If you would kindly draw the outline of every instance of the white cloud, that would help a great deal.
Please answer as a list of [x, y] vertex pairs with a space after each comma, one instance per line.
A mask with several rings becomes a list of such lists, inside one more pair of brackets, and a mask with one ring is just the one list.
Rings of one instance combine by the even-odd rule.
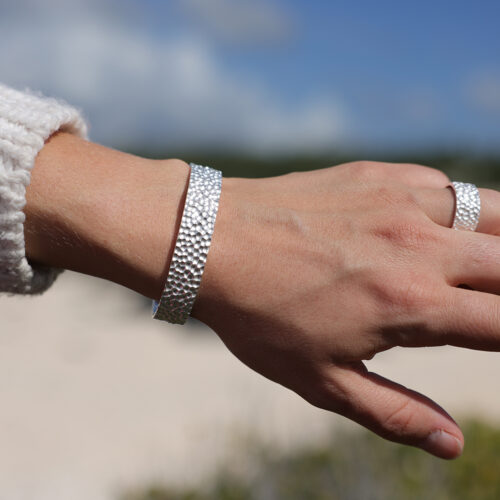
[[472, 77], [466, 85], [466, 92], [469, 100], [475, 109], [483, 112], [499, 114], [500, 112], [500, 71], [486, 71]]
[[110, 3], [78, 0], [66, 3], [52, 0], [39, 8], [27, 0], [18, 0], [9, 5], [8, 15], [2, 15], [0, 7], [0, 76], [5, 83], [37, 89], [61, 97], [83, 108], [90, 119], [93, 139], [107, 144], [121, 146], [142, 144], [178, 148], [204, 146], [247, 149], [264, 152], [308, 148], [330, 148], [337, 142], [342, 133], [343, 117], [334, 98], [327, 96], [289, 106], [280, 103], [279, 91], [263, 86], [257, 79], [236, 77], [218, 62], [217, 54], [204, 40], [188, 37], [171, 40], [154, 38], [122, 16], [118, 3], [115, 11], [110, 10]]
[[223, 41], [234, 43], [264, 44], [275, 43], [280, 43], [289, 39], [294, 31], [292, 18], [288, 10], [276, 3], [276, 0], [178, 0], [179, 4], [188, 15], [198, 22], [214, 36]]

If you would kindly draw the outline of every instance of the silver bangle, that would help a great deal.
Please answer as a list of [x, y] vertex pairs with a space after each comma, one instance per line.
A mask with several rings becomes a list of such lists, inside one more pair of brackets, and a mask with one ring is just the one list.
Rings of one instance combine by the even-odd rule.
[[160, 300], [153, 302], [153, 318], [176, 324], [184, 324], [191, 311], [199, 289], [214, 229], [222, 185], [222, 176], [221, 172], [208, 167], [192, 164], [185, 204], [177, 239], [170, 266], [165, 287]]

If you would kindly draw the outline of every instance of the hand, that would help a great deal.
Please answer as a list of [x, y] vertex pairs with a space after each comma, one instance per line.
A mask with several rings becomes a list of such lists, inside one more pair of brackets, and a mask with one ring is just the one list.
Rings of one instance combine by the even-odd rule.
[[[261, 180], [225, 179], [213, 241], [193, 315], [211, 326], [242, 361], [267, 377], [294, 390], [315, 405], [345, 415], [389, 439], [421, 447], [441, 457], [452, 458], [461, 453], [463, 438], [458, 427], [442, 409], [425, 397], [366, 370], [362, 361], [394, 346], [425, 346], [449, 344], [477, 349], [500, 350], [500, 267], [500, 243], [494, 235], [500, 227], [500, 195], [495, 191], [481, 190], [482, 212], [477, 234], [450, 230], [454, 201], [446, 176], [436, 170], [414, 165], [392, 165], [367, 162]], [[187, 164], [177, 160], [151, 161], [114, 151], [60, 132], [49, 140], [37, 158], [27, 196], [25, 231], [27, 257], [39, 264], [71, 269], [114, 281], [156, 299], [163, 289], [173, 248], [189, 171]]]
[[414, 347], [446, 345], [492, 350], [500, 350], [500, 299], [495, 294], [500, 291], [500, 240], [493, 235], [500, 226], [500, 195], [494, 191], [481, 189], [482, 211], [477, 233], [451, 230], [455, 198], [444, 173], [422, 166], [360, 162], [317, 171], [259, 180], [225, 179], [213, 241], [193, 315], [213, 328], [232, 352], [247, 365], [263, 375], [291, 389], [316, 406], [344, 415], [390, 440], [420, 447], [439, 457], [452, 458], [460, 454], [464, 443], [460, 429], [448, 414], [429, 398], [366, 370], [363, 362], [378, 353], [396, 346]]

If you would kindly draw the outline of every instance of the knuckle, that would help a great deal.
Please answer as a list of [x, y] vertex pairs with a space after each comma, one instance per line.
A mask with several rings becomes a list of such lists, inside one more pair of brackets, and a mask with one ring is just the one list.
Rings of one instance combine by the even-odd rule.
[[348, 394], [336, 380], [334, 376], [330, 373], [327, 372], [318, 376], [317, 383], [311, 385], [305, 398], [309, 403], [316, 407], [337, 413], [343, 413], [348, 404], [349, 398]]
[[340, 413], [340, 404], [336, 400], [333, 392], [327, 386], [319, 385], [319, 386], [308, 390], [308, 392], [302, 397], [312, 405], [318, 408], [325, 410], [331, 411], [336, 413]]
[[400, 212], [398, 220], [390, 219], [383, 224], [375, 227], [374, 232], [375, 236], [384, 240], [390, 244], [397, 247], [410, 250], [421, 250], [428, 249], [430, 246], [440, 244], [441, 240], [439, 234], [428, 225], [421, 222], [413, 217], [403, 217]]
[[393, 436], [401, 437], [407, 435], [410, 431], [411, 425], [415, 412], [414, 403], [412, 399], [406, 397], [404, 401], [398, 405], [383, 418], [382, 425], [384, 430]]
[[431, 292], [430, 281], [428, 277], [415, 274], [401, 276], [397, 274], [392, 276], [386, 274], [382, 274], [371, 287], [377, 295], [378, 301], [385, 305], [384, 310], [388, 310], [392, 313], [404, 311], [409, 313], [414, 312], [421, 311], [431, 306], [433, 302], [433, 295]]
[[378, 162], [359, 161], [350, 163], [344, 165], [348, 168], [355, 178], [362, 180], [374, 180], [379, 179], [385, 175], [387, 170], [385, 164]]
[[444, 184], [448, 184], [450, 181], [449, 177], [445, 173], [440, 170], [434, 168], [428, 167], [429, 169], [429, 176], [433, 178], [431, 179], [437, 183]]
[[428, 306], [430, 300], [430, 296], [428, 282], [427, 280], [419, 279], [414, 277], [411, 279], [407, 279], [400, 283], [396, 288], [394, 297], [396, 304], [405, 309], [406, 310], [420, 310]]
[[382, 319], [382, 325], [378, 328], [378, 333], [387, 346], [418, 347], [428, 342], [432, 334], [432, 329], [429, 324], [428, 315], [429, 311], [434, 311], [440, 307], [440, 299], [432, 282], [428, 277], [421, 275], [403, 276], [394, 276], [379, 283], [375, 290], [377, 296], [378, 306]]
[[447, 175], [443, 172], [435, 168], [417, 164], [401, 164], [400, 167], [403, 167], [407, 172], [411, 172], [415, 179], [419, 179], [427, 184], [431, 183], [433, 185], [441, 187], [451, 182]]

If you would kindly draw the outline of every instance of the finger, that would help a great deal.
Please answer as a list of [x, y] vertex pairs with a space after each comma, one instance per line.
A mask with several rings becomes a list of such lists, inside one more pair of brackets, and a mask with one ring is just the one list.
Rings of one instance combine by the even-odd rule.
[[469, 289], [449, 287], [449, 291], [443, 295], [443, 306], [440, 314], [431, 314], [431, 319], [433, 326], [433, 331], [428, 336], [426, 345], [450, 345], [478, 350], [500, 351], [500, 296]]
[[418, 447], [438, 457], [448, 459], [455, 458], [462, 453], [464, 438], [459, 428], [452, 418], [437, 404], [425, 396], [369, 371], [361, 364], [344, 367], [335, 366], [330, 376], [328, 394], [331, 399], [324, 404], [325, 409], [337, 412], [359, 423], [388, 440]]
[[448, 253], [444, 258], [445, 273], [449, 284], [453, 286], [465, 285], [475, 290], [496, 294], [500, 294], [500, 241], [498, 237], [490, 234], [482, 234], [465, 231], [448, 231], [446, 237], [449, 242]]
[[466, 288], [458, 288], [445, 285], [434, 290], [422, 304], [421, 313], [407, 321], [403, 320], [400, 325], [384, 329], [383, 333], [389, 346], [414, 347], [424, 347], [449, 345], [477, 350], [500, 352], [500, 297], [494, 294]]
[[495, 235], [500, 235], [500, 192], [490, 189], [479, 189], [481, 202], [481, 210], [477, 232], [487, 233]]
[[454, 217], [455, 201], [454, 194], [451, 188], [443, 187], [440, 189], [419, 189], [414, 192], [418, 203], [421, 208], [430, 219], [441, 226], [448, 228], [452, 227]]
[[[416, 190], [416, 195], [418, 203], [431, 220], [444, 227], [451, 228], [453, 223], [455, 207], [455, 196], [451, 188], [437, 189], [425, 189]], [[479, 190], [481, 201], [481, 210], [477, 232], [487, 233], [496, 235], [500, 235], [500, 192], [494, 190], [481, 188]]]

